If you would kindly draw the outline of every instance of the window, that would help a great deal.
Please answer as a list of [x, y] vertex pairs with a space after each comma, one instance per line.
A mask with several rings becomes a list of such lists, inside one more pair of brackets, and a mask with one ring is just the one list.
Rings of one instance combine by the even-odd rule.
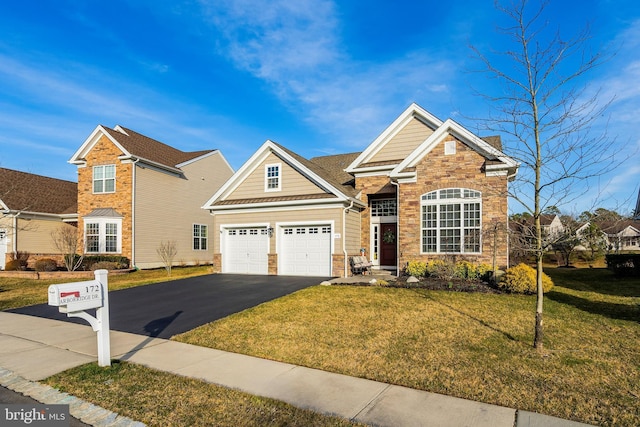
[[115, 165], [104, 165], [100, 166], [93, 166], [93, 193], [111, 193], [115, 192]]
[[433, 191], [422, 196], [421, 201], [421, 207], [422, 253], [481, 253], [481, 193], [475, 190], [454, 188]]
[[265, 165], [265, 191], [281, 191], [281, 164], [272, 164], [270, 165]]
[[207, 225], [195, 224], [193, 226], [193, 250], [207, 250]]
[[86, 253], [121, 253], [121, 219], [108, 218], [100, 219], [85, 219], [85, 248]]
[[377, 200], [371, 200], [371, 216], [377, 217], [378, 216], [397, 216], [397, 206], [396, 199], [381, 199]]

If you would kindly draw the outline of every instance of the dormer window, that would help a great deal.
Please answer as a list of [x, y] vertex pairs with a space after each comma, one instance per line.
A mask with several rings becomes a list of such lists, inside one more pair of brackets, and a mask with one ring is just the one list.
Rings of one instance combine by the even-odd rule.
[[281, 189], [281, 164], [269, 164], [265, 166], [265, 192], [280, 191]]
[[93, 193], [111, 193], [115, 192], [115, 165], [103, 165], [99, 166], [93, 166]]

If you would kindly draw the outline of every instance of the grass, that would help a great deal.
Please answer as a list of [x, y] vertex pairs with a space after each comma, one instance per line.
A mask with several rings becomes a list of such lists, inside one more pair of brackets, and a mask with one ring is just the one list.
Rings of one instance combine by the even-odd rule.
[[[49, 285], [74, 281], [74, 279], [48, 280], [39, 280], [15, 278], [0, 278], [0, 310], [4, 310], [48, 302], [47, 290]], [[172, 276], [167, 276], [165, 269], [147, 270], [140, 270], [128, 274], [109, 276], [109, 290], [111, 291], [160, 282], [207, 274], [211, 274], [211, 267], [205, 266], [195, 267], [172, 268]], [[76, 281], [91, 280], [88, 278], [81, 278]]]
[[271, 426], [351, 426], [358, 425], [336, 417], [329, 417], [307, 410], [300, 409], [278, 401], [224, 388], [193, 379], [172, 375], [141, 366], [122, 362], [114, 362], [110, 368], [101, 368], [94, 363], [69, 370], [47, 379], [46, 383], [65, 392], [75, 395], [118, 413], [151, 426]]
[[547, 269], [557, 286], [545, 297], [545, 352], [541, 354], [532, 348], [535, 305], [535, 296], [469, 293], [374, 287], [313, 287], [245, 311], [175, 337], [178, 341], [252, 355], [354, 376], [601, 425], [640, 426], [640, 279], [615, 279], [606, 269]]

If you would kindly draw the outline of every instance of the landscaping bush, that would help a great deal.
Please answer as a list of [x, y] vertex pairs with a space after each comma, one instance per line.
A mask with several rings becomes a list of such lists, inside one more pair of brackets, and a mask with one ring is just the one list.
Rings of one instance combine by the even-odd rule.
[[606, 257], [607, 268], [613, 272], [615, 276], [620, 277], [640, 276], [640, 254], [608, 254]]
[[[507, 269], [505, 273], [498, 284], [499, 288], [506, 291], [514, 293], [533, 294], [537, 293], [536, 276], [536, 271], [530, 266], [521, 263], [511, 268]], [[553, 283], [549, 276], [543, 273], [542, 281], [543, 285], [543, 291], [548, 292], [553, 287]]]
[[122, 256], [104, 255], [95, 255], [93, 256], [85, 256], [82, 262], [81, 269], [84, 270], [96, 270], [92, 267], [97, 263], [103, 262], [107, 262], [114, 263], [116, 266], [113, 268], [106, 268], [109, 269], [125, 269], [129, 268], [130, 260], [127, 258]]
[[405, 269], [406, 274], [412, 276], [417, 277], [421, 277], [425, 276], [427, 270], [427, 266], [425, 262], [421, 261], [409, 261]]
[[23, 266], [20, 260], [14, 260], [16, 259], [9, 261], [5, 264], [5, 271], [20, 271], [25, 269], [26, 265]]
[[48, 258], [44, 258], [37, 260], [35, 263], [35, 271], [42, 272], [52, 271], [56, 271], [57, 269], [57, 263], [55, 260]]
[[102, 269], [109, 270], [115, 270], [120, 269], [120, 265], [116, 262], [110, 261], [100, 261], [95, 263], [90, 266], [90, 270], [93, 271]]
[[455, 275], [455, 264], [451, 262], [446, 261], [437, 259], [427, 262], [427, 276], [439, 279], [443, 279], [448, 280], [452, 279]]

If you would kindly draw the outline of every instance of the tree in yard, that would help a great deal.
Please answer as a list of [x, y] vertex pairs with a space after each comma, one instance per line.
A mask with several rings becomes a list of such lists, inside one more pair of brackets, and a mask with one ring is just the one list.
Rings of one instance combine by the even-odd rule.
[[[588, 28], [569, 39], [564, 39], [559, 32], [549, 32], [548, 20], [545, 15], [546, 2], [541, 3], [525, 0], [515, 0], [506, 7], [496, 3], [497, 9], [504, 14], [509, 22], [508, 26], [500, 29], [511, 45], [503, 51], [484, 54], [476, 47], [470, 46], [482, 65], [480, 71], [486, 73], [500, 84], [500, 94], [480, 94], [493, 106], [493, 112], [481, 122], [487, 129], [505, 134], [507, 153], [521, 163], [520, 172], [510, 187], [509, 194], [533, 216], [533, 245], [531, 249], [536, 258], [537, 288], [534, 347], [541, 351], [543, 347], [543, 305], [542, 266], [545, 238], [540, 221], [541, 214], [549, 207], [556, 207], [574, 200], [586, 193], [590, 180], [614, 169], [614, 153], [606, 134], [593, 132], [593, 127], [608, 105], [599, 103], [598, 94], [589, 96], [582, 80], [585, 74], [606, 60], [602, 53], [591, 54], [588, 47], [590, 36]], [[577, 183], [582, 183], [582, 191], [577, 191]]]
[[177, 245], [175, 241], [162, 241], [156, 250], [158, 254], [162, 260], [168, 275], [170, 276], [173, 262], [174, 259], [177, 254]]
[[586, 249], [587, 255], [586, 253], [585, 259], [590, 262], [594, 261], [604, 253], [607, 249], [608, 243], [606, 235], [595, 222], [589, 222], [579, 231], [578, 235], [581, 243]]
[[558, 262], [558, 266], [569, 267], [570, 265], [570, 259], [572, 254], [581, 243], [581, 240], [577, 233], [580, 224], [571, 216], [562, 216], [563, 227], [563, 231], [554, 236], [552, 240], [551, 246], [556, 253], [560, 255]]
[[70, 226], [62, 226], [51, 232], [51, 237], [54, 245], [59, 252], [63, 254], [63, 261], [68, 271], [75, 271], [81, 264], [83, 259], [83, 255], [78, 255], [78, 247], [82, 246], [78, 239], [78, 233], [77, 228]]

